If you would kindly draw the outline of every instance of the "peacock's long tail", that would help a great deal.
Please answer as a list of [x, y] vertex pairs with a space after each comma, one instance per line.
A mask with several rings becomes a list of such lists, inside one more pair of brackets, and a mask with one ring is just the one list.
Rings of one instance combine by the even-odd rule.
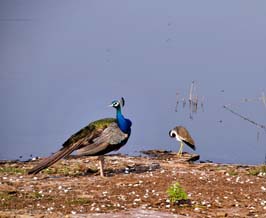
[[67, 156], [73, 152], [77, 148], [77, 144], [74, 144], [71, 146], [64, 147], [49, 157], [46, 158], [39, 163], [39, 164], [28, 171], [28, 174], [36, 174], [42, 170], [47, 168], [55, 163], [61, 159]]

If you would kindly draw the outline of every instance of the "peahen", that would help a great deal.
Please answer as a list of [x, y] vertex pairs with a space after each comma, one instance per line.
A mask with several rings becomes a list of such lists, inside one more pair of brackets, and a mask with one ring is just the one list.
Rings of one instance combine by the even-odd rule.
[[120, 101], [116, 100], [112, 102], [110, 106], [114, 107], [116, 110], [116, 118], [108, 118], [102, 119], [92, 122], [88, 125], [73, 135], [66, 141], [63, 144], [61, 149], [55, 153], [43, 160], [35, 167], [28, 171], [28, 174], [36, 174], [42, 170], [52, 165], [58, 161], [62, 158], [66, 157], [76, 150], [78, 155], [99, 156], [100, 174], [102, 176], [104, 176], [103, 169], [104, 161], [104, 157], [103, 155], [109, 152], [114, 151], [119, 149], [126, 144], [130, 136], [132, 124], [130, 120], [125, 118], [122, 114], [121, 110], [125, 102], [123, 97]]

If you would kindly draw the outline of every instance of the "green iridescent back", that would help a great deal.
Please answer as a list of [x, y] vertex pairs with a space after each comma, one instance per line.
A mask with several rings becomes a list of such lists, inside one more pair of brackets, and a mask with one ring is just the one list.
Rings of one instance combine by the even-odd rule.
[[114, 118], [104, 118], [90, 123], [90, 124], [80, 130], [76, 133], [71, 136], [67, 141], [63, 143], [63, 147], [65, 147], [75, 143], [81, 139], [88, 137], [90, 135], [92, 136], [103, 131], [104, 129], [108, 127], [111, 123], [116, 122], [116, 119]]

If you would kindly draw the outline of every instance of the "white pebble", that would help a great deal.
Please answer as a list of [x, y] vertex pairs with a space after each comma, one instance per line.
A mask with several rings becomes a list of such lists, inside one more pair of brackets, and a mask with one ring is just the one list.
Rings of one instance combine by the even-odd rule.
[[266, 204], [266, 200], [263, 200], [259, 203], [263, 206], [265, 206]]
[[261, 172], [257, 175], [260, 176], [266, 176], [266, 173], [265, 172]]
[[127, 174], [129, 173], [129, 168], [125, 168], [125, 172], [124, 170], [125, 174]]
[[200, 203], [203, 205], [206, 205], [208, 202], [204, 200]]

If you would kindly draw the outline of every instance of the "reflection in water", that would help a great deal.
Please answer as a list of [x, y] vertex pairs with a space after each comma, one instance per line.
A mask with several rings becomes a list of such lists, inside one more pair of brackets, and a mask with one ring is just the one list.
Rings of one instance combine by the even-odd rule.
[[[266, 126], [264, 123], [263, 109], [262, 114], [257, 113], [258, 107], [261, 109], [266, 108], [266, 97], [264, 92], [261, 93], [259, 97], [251, 98], [242, 98], [238, 101], [229, 104], [223, 103], [218, 98], [217, 101], [218, 105], [215, 106], [212, 104], [207, 108], [208, 114], [202, 114], [194, 120], [196, 114], [205, 111], [205, 98], [199, 94], [199, 85], [196, 81], [192, 81], [190, 85], [188, 93], [183, 93], [178, 90], [176, 94], [176, 99], [175, 112], [178, 112], [183, 121], [187, 119], [193, 121], [193, 126], [195, 134], [198, 134], [199, 141], [201, 149], [206, 149], [205, 152], [212, 151], [213, 154], [217, 154], [219, 160], [219, 152], [221, 152], [223, 148], [226, 150], [230, 149], [233, 155], [236, 159], [241, 155], [246, 152], [248, 157], [248, 149], [252, 149], [256, 153], [261, 149], [265, 140]], [[232, 114], [241, 119], [232, 119], [231, 115], [227, 113], [222, 113], [221, 110], [213, 113], [210, 107], [221, 107], [221, 104], [224, 111], [228, 111]], [[217, 118], [218, 115], [218, 120], [219, 126], [213, 126], [212, 120]], [[260, 163], [264, 162], [264, 155], [260, 160], [256, 161]], [[211, 120], [210, 125], [206, 125], [206, 119]], [[222, 160], [222, 162], [228, 159], [226, 155]], [[253, 153], [250, 157], [256, 159]], [[214, 152], [217, 149], [221, 149], [221, 151]], [[221, 90], [221, 94], [226, 91]], [[204, 126], [204, 130], [200, 128]], [[255, 146], [253, 142], [257, 143]], [[255, 126], [255, 131], [253, 130]], [[266, 159], [266, 152], [265, 157]]]
[[224, 108], [232, 113], [237, 116], [243, 119], [243, 120], [247, 121], [252, 124], [258, 127], [263, 129], [265, 132], [266, 134], [266, 126], [262, 124], [260, 124], [254, 121], [249, 118], [248, 118], [237, 112], [225, 105], [222, 107]]
[[[199, 99], [201, 99], [200, 106], [202, 110], [203, 113], [204, 111], [204, 96], [200, 97], [197, 93], [197, 85], [195, 81], [192, 81], [190, 88], [190, 90], [188, 96], [188, 100], [184, 97], [183, 97], [181, 101], [182, 101], [182, 106], [183, 110], [186, 106], [186, 104], [187, 100], [189, 105], [189, 117], [192, 121], [193, 119], [193, 114], [196, 114], [198, 111]], [[176, 95], [176, 101], [175, 112], [178, 112], [179, 98], [179, 92], [177, 92]]]
[[[255, 98], [243, 98], [240, 102], [240, 103], [231, 104], [223, 105], [223, 108], [230, 112], [236, 116], [239, 117], [245, 121], [246, 121], [250, 124], [251, 124], [264, 131], [265, 134], [266, 132], [266, 125], [265, 125], [253, 120], [253, 119], [247, 117], [240, 113], [235, 110], [232, 109], [233, 106], [245, 103], [262, 102], [265, 107], [266, 107], [266, 98], [264, 92], [261, 93], [263, 94], [259, 97]], [[260, 135], [260, 131], [257, 131], [256, 134], [256, 140], [257, 144], [259, 143]], [[265, 159], [264, 163], [266, 160], [266, 152], [265, 155]]]
[[[233, 104], [228, 104], [223, 106], [223, 108], [229, 111], [233, 114], [237, 116], [251, 124], [257, 126], [255, 127], [262, 129], [266, 134], [266, 125], [262, 124], [261, 124], [258, 122], [241, 114], [235, 110], [232, 109], [232, 105], [233, 106], [237, 105], [237, 103]], [[266, 109], [266, 97], [263, 91], [261, 95], [262, 96], [255, 98], [243, 98], [240, 102], [240, 104], [246, 103], [261, 102], [262, 102]], [[257, 131], [257, 135], [256, 140], [257, 138], [257, 143], [259, 143], [260, 133], [261, 132]]]
[[[82, 1], [82, 5], [71, 1], [63, 6], [57, 1], [47, 4], [32, 4], [28, 1], [19, 1], [27, 10], [22, 10], [17, 1], [10, 1], [10, 7], [0, 7], [2, 19], [10, 19], [0, 23], [5, 33], [1, 38], [0, 61], [0, 96], [1, 102], [0, 125], [0, 159], [14, 159], [22, 156], [24, 160], [31, 156], [46, 156], [61, 146], [62, 142], [74, 132], [99, 116], [114, 116], [105, 106], [112, 99], [123, 95], [129, 99], [130, 106], [128, 110], [134, 120], [132, 135], [128, 145], [124, 147], [121, 153], [133, 154], [137, 151], [147, 149], [164, 149], [176, 151], [176, 146], [168, 137], [168, 129], [179, 122], [190, 128], [199, 146], [198, 152], [204, 160], [208, 159], [217, 162], [246, 163], [260, 163], [264, 162], [266, 136], [264, 130], [230, 113], [221, 106], [240, 100], [242, 96], [255, 96], [254, 92], [259, 93], [261, 101], [249, 102], [246, 98], [240, 107], [228, 107], [260, 124], [265, 124], [266, 99], [265, 94], [266, 69], [265, 54], [266, 34], [265, 21], [265, 11], [259, 1], [245, 4], [243, 10], [239, 10], [238, 4], [231, 2], [229, 11], [228, 4], [214, 4], [213, 10], [208, 10], [209, 4], [198, 3], [193, 9], [187, 1], [172, 1], [171, 5], [160, 1], [150, 10], [137, 10], [143, 6], [144, 1], [134, 1], [130, 7], [108, 1], [105, 6], [95, 1], [91, 8], [91, 1]], [[95, 7], [105, 14], [105, 18], [112, 17], [112, 23], [107, 19], [95, 19]], [[17, 22], [11, 18], [18, 17], [23, 18], [32, 18], [37, 22]], [[138, 31], [130, 24], [137, 25]], [[113, 13], [118, 10], [124, 13]], [[166, 9], [158, 12], [158, 8]], [[176, 88], [178, 92], [175, 100]], [[227, 10], [226, 17], [223, 11]], [[148, 8], [149, 2], [145, 1]]]

